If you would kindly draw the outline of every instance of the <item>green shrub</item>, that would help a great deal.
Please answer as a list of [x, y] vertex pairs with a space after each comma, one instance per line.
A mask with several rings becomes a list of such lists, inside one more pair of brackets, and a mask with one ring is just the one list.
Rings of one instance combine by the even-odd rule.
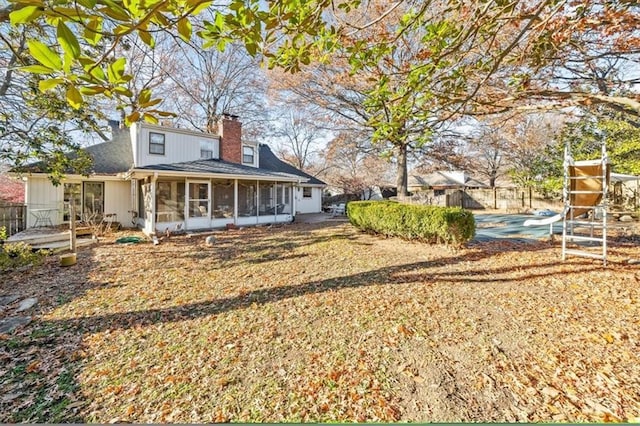
[[347, 216], [352, 224], [363, 231], [432, 243], [441, 243], [457, 245], [461, 245], [471, 240], [475, 234], [475, 221], [471, 212], [460, 208], [414, 205], [410, 205], [389, 201], [358, 201], [347, 204]]
[[42, 250], [34, 252], [30, 245], [22, 242], [18, 243], [6, 243], [0, 246], [0, 272], [5, 271], [23, 266], [40, 264], [49, 252]]

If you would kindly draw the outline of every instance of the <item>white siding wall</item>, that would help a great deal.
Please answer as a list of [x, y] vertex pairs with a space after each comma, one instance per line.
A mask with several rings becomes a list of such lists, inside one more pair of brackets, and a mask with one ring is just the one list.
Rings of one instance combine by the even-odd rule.
[[63, 192], [62, 185], [55, 188], [47, 178], [38, 176], [39, 177], [29, 177], [27, 184], [27, 197], [26, 202], [28, 207], [27, 216], [27, 227], [33, 227], [36, 219], [30, 212], [31, 209], [57, 209], [59, 212], [52, 212], [50, 216], [54, 225], [60, 223], [62, 216], [62, 210]]
[[[192, 132], [186, 130], [145, 124], [137, 123], [131, 126], [131, 138], [134, 157], [134, 162], [136, 167], [142, 167], [155, 164], [165, 164], [198, 160], [201, 158], [200, 153], [200, 144], [201, 140], [208, 140], [213, 142], [213, 158], [219, 158], [219, 136]], [[165, 134], [165, 155], [149, 154], [149, 132]]]
[[312, 198], [307, 198], [303, 197], [303, 192], [302, 187], [298, 187], [295, 189], [296, 205], [296, 213], [304, 214], [307, 213], [318, 213], [322, 212], [322, 189], [315, 187], [311, 187], [312, 193]]
[[131, 190], [129, 181], [106, 181], [98, 177], [83, 180], [78, 178], [71, 178], [63, 181], [59, 186], [55, 187], [51, 183], [46, 177], [34, 176], [28, 178], [27, 200], [26, 201], [28, 207], [27, 218], [27, 227], [33, 227], [35, 223], [35, 219], [34, 215], [30, 213], [30, 209], [56, 209], [49, 215], [54, 226], [63, 223], [64, 183], [81, 183], [84, 181], [104, 182], [105, 199], [104, 212], [106, 214], [116, 213], [118, 221], [125, 227], [132, 227], [130, 210], [135, 210], [131, 205]]
[[132, 214], [128, 212], [136, 209], [131, 204], [131, 185], [129, 181], [105, 181], [104, 192], [105, 190], [105, 206], [104, 213], [109, 214], [116, 213], [118, 222], [124, 227], [130, 228], [134, 226], [131, 221]]

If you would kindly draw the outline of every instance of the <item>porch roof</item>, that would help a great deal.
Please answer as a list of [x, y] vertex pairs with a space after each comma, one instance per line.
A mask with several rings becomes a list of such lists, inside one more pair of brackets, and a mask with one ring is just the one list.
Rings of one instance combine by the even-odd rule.
[[182, 175], [196, 177], [203, 177], [240, 178], [276, 181], [299, 182], [306, 182], [308, 179], [302, 176], [243, 165], [238, 164], [216, 159], [205, 159], [178, 163], [148, 165], [148, 166], [134, 168], [129, 172], [132, 174], [144, 174], [155, 173], [176, 176]]

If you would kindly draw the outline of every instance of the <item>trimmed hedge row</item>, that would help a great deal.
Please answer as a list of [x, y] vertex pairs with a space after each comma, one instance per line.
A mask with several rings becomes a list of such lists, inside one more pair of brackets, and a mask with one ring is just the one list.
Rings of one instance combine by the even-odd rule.
[[352, 225], [364, 231], [390, 236], [396, 236], [408, 239], [414, 239], [431, 243], [441, 243], [457, 245], [461, 245], [471, 240], [475, 234], [475, 221], [472, 212], [460, 208], [433, 206], [411, 205], [390, 201], [355, 201], [347, 204], [347, 215]]

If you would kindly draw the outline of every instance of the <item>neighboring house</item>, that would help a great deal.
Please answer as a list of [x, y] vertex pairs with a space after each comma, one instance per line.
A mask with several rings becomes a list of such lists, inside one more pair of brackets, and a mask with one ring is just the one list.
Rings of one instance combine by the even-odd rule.
[[360, 195], [361, 200], [380, 200], [387, 199], [397, 196], [397, 189], [393, 186], [388, 184], [384, 185], [373, 186], [362, 191], [361, 197]]
[[409, 192], [413, 192], [430, 189], [437, 190], [455, 189], [476, 188], [486, 188], [489, 186], [471, 177], [464, 171], [438, 171], [425, 175], [410, 175], [408, 179], [408, 188]]
[[29, 212], [29, 227], [42, 223], [44, 215], [49, 215], [43, 221], [55, 224], [67, 223], [70, 218], [69, 206], [73, 201], [77, 219], [112, 217], [126, 227], [141, 227], [146, 234], [178, 229], [187, 230], [219, 228], [232, 224], [241, 226], [292, 221], [296, 213], [320, 212], [323, 182], [277, 159], [266, 145], [243, 141], [241, 135], [241, 124], [235, 117], [225, 116], [221, 121], [217, 135], [136, 122], [128, 131], [120, 128], [112, 121], [113, 137], [111, 141], [84, 148], [94, 161], [94, 168], [89, 177], [69, 174], [57, 188], [52, 185], [45, 174], [38, 172], [37, 164], [27, 169], [26, 202]]

